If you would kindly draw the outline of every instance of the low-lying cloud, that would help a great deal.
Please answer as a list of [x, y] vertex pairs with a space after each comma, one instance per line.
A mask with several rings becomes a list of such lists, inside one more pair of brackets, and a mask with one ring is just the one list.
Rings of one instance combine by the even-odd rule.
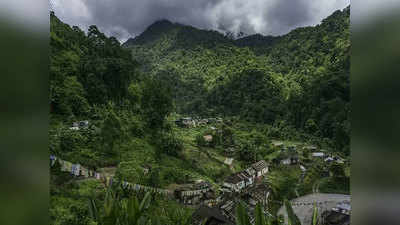
[[138, 35], [158, 19], [167, 19], [171, 21], [194, 26], [199, 28], [217, 30], [222, 32], [229, 31], [234, 33], [243, 32], [247, 34], [261, 33], [265, 35], [279, 35], [284, 34], [297, 27], [315, 25], [335, 11], [344, 8], [350, 4], [350, 0], [252, 0], [248, 1], [240, 0], [116, 0], [51, 0], [51, 8], [59, 18], [71, 25], [77, 25], [86, 30], [89, 25], [96, 25], [105, 33], [116, 37], [123, 42], [131, 37]]

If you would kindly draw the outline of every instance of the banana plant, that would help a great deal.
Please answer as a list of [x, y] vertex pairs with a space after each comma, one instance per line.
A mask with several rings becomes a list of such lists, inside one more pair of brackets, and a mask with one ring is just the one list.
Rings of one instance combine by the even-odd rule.
[[292, 207], [290, 203], [286, 198], [284, 201], [284, 202], [288, 216], [288, 225], [301, 225], [301, 223], [299, 219], [295, 213], [294, 212]]
[[127, 202], [124, 202], [123, 207], [123, 211], [126, 211], [125, 224], [130, 225], [136, 225], [146, 223], [146, 220], [149, 220], [144, 217], [144, 214], [146, 210], [150, 205], [151, 198], [151, 194], [149, 192], [145, 194], [145, 195], [141, 202], [139, 202], [138, 198], [135, 196], [131, 197]]
[[[236, 225], [251, 225], [249, 216], [244, 205], [240, 202], [237, 207], [236, 210]], [[255, 224], [253, 225], [271, 225], [272, 223], [271, 219], [265, 216], [263, 208], [260, 204], [257, 204], [255, 210]]]
[[260, 204], [257, 204], [255, 210], [255, 225], [271, 225], [272, 223], [272, 222], [271, 218], [265, 216], [263, 208]]
[[145, 225], [150, 224], [151, 220], [144, 215], [146, 211], [150, 205], [151, 199], [151, 193], [146, 193], [143, 199], [139, 202], [138, 198], [134, 196], [128, 199], [118, 199], [117, 195], [111, 190], [108, 190], [105, 198], [103, 208], [101, 211], [101, 216], [95, 202], [93, 199], [89, 199], [88, 206], [89, 204], [89, 211], [90, 215], [94, 221], [96, 221], [98, 225]]
[[249, 216], [247, 212], [246, 211], [245, 207], [242, 202], [239, 202], [238, 206], [236, 208], [236, 225], [251, 225]]
[[311, 225], [317, 225], [319, 224], [318, 217], [318, 209], [315, 203], [314, 202], [313, 213]]

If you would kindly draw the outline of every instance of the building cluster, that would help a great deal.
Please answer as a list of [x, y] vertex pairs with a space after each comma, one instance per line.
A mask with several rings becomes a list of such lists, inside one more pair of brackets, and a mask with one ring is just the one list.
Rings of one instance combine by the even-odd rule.
[[[280, 148], [278, 157], [276, 157], [273, 161], [274, 164], [287, 165], [293, 165], [300, 164], [300, 157], [298, 149], [297, 151], [297, 146], [293, 144], [288, 146], [285, 146], [283, 142], [274, 142], [273, 145], [275, 147]], [[322, 149], [320, 150], [315, 146], [303, 146], [302, 149], [303, 150], [309, 151], [309, 153], [312, 159], [316, 159], [317, 160], [321, 159], [322, 160], [326, 163], [330, 163], [335, 162], [340, 164], [344, 164], [344, 160], [340, 157], [331, 153], [328, 153]]]
[[246, 192], [239, 193], [225, 193], [219, 197], [219, 201], [212, 207], [205, 205], [201, 206], [196, 210], [192, 216], [192, 221], [194, 225], [207, 224], [223, 225], [228, 224], [235, 224], [236, 218], [236, 209], [238, 206], [238, 204], [242, 204], [246, 209], [249, 215], [251, 223], [255, 221], [254, 214], [257, 203], [267, 206], [268, 198], [270, 192], [268, 187], [264, 184], [256, 184], [249, 188]]
[[[96, 171], [84, 167], [79, 164], [75, 164], [68, 161], [63, 160], [53, 155], [50, 155], [50, 166], [54, 168], [57, 162], [59, 169], [63, 172], [68, 172], [72, 175], [76, 177], [83, 178], [90, 178], [99, 180], [103, 182], [106, 186], [110, 186], [114, 184], [119, 179], [115, 179], [113, 175], [111, 175], [104, 173], [100, 173]], [[172, 196], [172, 191], [170, 190], [151, 187], [138, 184], [129, 183], [128, 181], [119, 181], [123, 189], [130, 190], [138, 192], [149, 192], [155, 194], [155, 193], [166, 196]]]
[[226, 178], [223, 183], [224, 190], [228, 192], [240, 192], [246, 188], [252, 186], [257, 179], [261, 179], [267, 172], [268, 174], [268, 165], [264, 159], [253, 164], [248, 168], [243, 171], [234, 174]]
[[185, 117], [175, 120], [175, 124], [180, 127], [186, 128], [190, 128], [199, 126], [203, 126], [209, 124], [219, 123], [223, 122], [222, 118], [196, 118], [188, 117]]
[[211, 184], [205, 181], [200, 181], [198, 182], [193, 184], [189, 184], [183, 185], [176, 189], [174, 192], [175, 197], [182, 203], [188, 205], [206, 204], [210, 202], [211, 200], [215, 199], [215, 193], [213, 189], [212, 188]]
[[219, 201], [212, 207], [205, 205], [200, 206], [194, 213], [192, 216], [192, 221], [194, 225], [207, 224], [223, 225], [226, 224], [235, 224], [236, 218], [236, 209], [238, 206], [238, 204], [242, 204], [246, 209], [249, 215], [252, 225], [254, 221], [254, 213], [257, 202], [266, 206], [268, 198], [270, 192], [267, 186], [262, 184], [255, 186], [253, 190], [250, 190], [246, 193], [238, 195], [234, 195], [233, 193], [226, 193], [221, 196]]
[[296, 145], [293, 145], [285, 146], [283, 142], [273, 142], [273, 146], [279, 148], [280, 148], [278, 157], [276, 157], [273, 161], [274, 164], [279, 165], [277, 164], [286, 165], [294, 165], [299, 163], [300, 162], [299, 157], [299, 153], [298, 153]]
[[270, 191], [267, 185], [259, 182], [268, 172], [268, 165], [263, 159], [253, 164], [248, 168], [240, 172], [234, 174], [225, 179], [223, 183], [222, 195], [217, 198], [215, 203], [210, 207], [204, 204], [196, 210], [192, 217], [193, 224], [213, 224], [234, 224], [236, 219], [236, 213], [235, 211], [239, 203], [243, 204], [248, 212], [249, 212], [250, 220], [254, 222], [254, 217], [253, 213], [257, 203], [267, 206]]

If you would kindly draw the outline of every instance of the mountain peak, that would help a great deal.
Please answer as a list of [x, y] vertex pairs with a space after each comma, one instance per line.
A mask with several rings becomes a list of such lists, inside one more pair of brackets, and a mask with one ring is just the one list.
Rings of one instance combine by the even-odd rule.
[[143, 33], [133, 38], [128, 39], [122, 46], [126, 46], [138, 44], [142, 44], [151, 40], [157, 37], [163, 33], [165, 33], [179, 25], [166, 19], [160, 19], [151, 24]]
[[155, 27], [160, 26], [173, 25], [173, 23], [167, 19], [161, 19], [154, 22], [154, 23], [149, 26], [150, 27], [157, 26]]

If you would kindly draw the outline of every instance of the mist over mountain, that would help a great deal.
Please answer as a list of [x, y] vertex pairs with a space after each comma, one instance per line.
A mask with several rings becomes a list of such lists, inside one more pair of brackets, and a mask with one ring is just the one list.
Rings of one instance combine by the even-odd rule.
[[[278, 215], [284, 205], [290, 213], [291, 201], [316, 194], [320, 198], [326, 193], [350, 194], [350, 28], [350, 6], [328, 16], [319, 25], [297, 28], [282, 36], [246, 35], [243, 28], [228, 32], [205, 29], [161, 19], [151, 24], [140, 34], [122, 44], [117, 38], [108, 35], [96, 25], [92, 25], [86, 32], [77, 26], [71, 26], [50, 12], [50, 126], [49, 130], [50, 168], [50, 216], [52, 224], [104, 225], [109, 224], [149, 224], [184, 225], [203, 224], [199, 214], [209, 212], [229, 224], [241, 221], [246, 225], [256, 217], [256, 224], [283, 224]], [[290, 215], [291, 224], [300, 224], [298, 217]], [[298, 206], [306, 211], [312, 212], [310, 205]], [[263, 221], [264, 211], [270, 215]], [[246, 22], [236, 26], [246, 28]], [[203, 208], [216, 202], [213, 208]], [[318, 218], [310, 214], [304, 218]], [[324, 196], [331, 201], [332, 195]], [[103, 12], [101, 6], [96, 13]]]

